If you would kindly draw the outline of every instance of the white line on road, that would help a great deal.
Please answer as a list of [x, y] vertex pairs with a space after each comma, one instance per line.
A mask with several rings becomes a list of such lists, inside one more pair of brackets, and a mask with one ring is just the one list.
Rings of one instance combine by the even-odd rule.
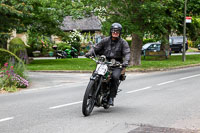
[[170, 80], [172, 81], [169, 81], [157, 84], [159, 86], [164, 85], [170, 83], [175, 82], [175, 80]]
[[47, 89], [56, 88], [69, 85], [77, 85], [75, 86], [82, 84], [89, 83], [87, 82], [83, 81], [85, 82], [73, 83], [67, 83], [59, 85], [50, 86], [37, 88], [28, 89], [23, 91], [24, 92], [29, 92], [34, 91], [43, 90]]
[[14, 117], [6, 117], [8, 118], [0, 119], [0, 122], [2, 122], [14, 119]]
[[150, 86], [140, 89], [135, 90], [126, 92], [127, 93], [132, 93], [145, 90], [152, 88], [152, 86]]
[[179, 80], [183, 80], [195, 77], [200, 76], [200, 74], [196, 74], [198, 75], [187, 76], [189, 77], [180, 78]]
[[79, 102], [75, 102], [61, 105], [51, 107], [48, 109], [55, 109], [64, 107], [73, 105], [78, 104], [83, 102], [81, 101], [77, 101]]

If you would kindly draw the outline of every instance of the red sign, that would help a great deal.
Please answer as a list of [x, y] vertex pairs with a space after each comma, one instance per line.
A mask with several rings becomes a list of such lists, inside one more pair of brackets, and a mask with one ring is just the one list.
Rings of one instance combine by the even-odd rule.
[[186, 23], [191, 23], [192, 21], [192, 17], [188, 16], [186, 18]]

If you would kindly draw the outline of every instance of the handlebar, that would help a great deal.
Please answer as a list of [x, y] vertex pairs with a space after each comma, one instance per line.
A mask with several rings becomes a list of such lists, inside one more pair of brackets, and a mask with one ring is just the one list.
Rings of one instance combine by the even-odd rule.
[[[118, 62], [114, 64], [111, 62], [105, 61], [104, 63], [111, 67], [118, 67], [122, 68], [123, 66], [123, 64], [119, 63]], [[97, 63], [99, 63], [101, 62], [93, 57], [95, 56], [92, 56], [88, 57]]]

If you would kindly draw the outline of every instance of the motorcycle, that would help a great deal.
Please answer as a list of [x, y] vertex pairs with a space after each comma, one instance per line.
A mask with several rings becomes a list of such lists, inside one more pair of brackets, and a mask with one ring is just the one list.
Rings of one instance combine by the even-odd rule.
[[67, 55], [66, 57], [69, 58], [78, 58], [78, 53], [77, 48], [76, 50], [73, 46], [71, 49], [66, 49], [65, 51]]
[[[112, 69], [116, 67], [123, 69], [122, 64], [118, 63], [115, 59], [113, 59], [109, 62], [104, 55], [103, 55], [96, 59], [93, 57], [90, 58], [95, 61], [97, 65], [96, 64], [96, 68], [93, 72], [85, 92], [82, 105], [82, 112], [84, 116], [89, 116], [93, 110], [94, 106], [101, 107], [105, 108], [103, 109], [107, 109], [111, 106], [108, 103], [110, 96], [111, 81]], [[125, 71], [122, 70], [122, 74], [121, 74], [119, 83], [120, 85], [121, 81], [125, 80], [126, 76], [125, 75]]]
[[78, 58], [78, 51], [74, 48], [73, 47], [70, 49], [65, 49], [64, 51], [62, 50], [56, 50], [56, 59], [70, 58]]
[[66, 58], [67, 54], [65, 51], [60, 50], [56, 50], [56, 59], [61, 59]]

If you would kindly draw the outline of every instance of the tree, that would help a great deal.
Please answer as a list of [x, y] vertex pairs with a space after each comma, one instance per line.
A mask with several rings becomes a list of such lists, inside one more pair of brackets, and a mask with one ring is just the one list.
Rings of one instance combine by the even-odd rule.
[[118, 22], [122, 24], [124, 28], [124, 35], [132, 35], [131, 54], [131, 58], [130, 65], [141, 65], [141, 55], [142, 41], [145, 34], [151, 34], [155, 37], [162, 40], [162, 49], [164, 50], [169, 48], [168, 39], [170, 33], [177, 30], [179, 26], [183, 24], [183, 14], [184, 0], [164, 0], [166, 1], [158, 0], [122, 0], [117, 2], [114, 0], [100, 0], [102, 1], [94, 0], [84, 0], [83, 2], [87, 4], [91, 9], [91, 7], [95, 8], [95, 13], [100, 16], [107, 21], [103, 21], [104, 28], [108, 31], [109, 25], [114, 22]]
[[4, 48], [7, 48], [7, 39], [9, 38], [11, 30], [18, 28], [16, 27], [21, 27], [23, 26], [20, 20], [21, 19], [26, 17], [30, 15], [27, 11], [29, 8], [29, 6], [26, 6], [23, 1], [23, 0], [16, 1], [14, 0], [3, 0], [1, 1], [0, 2], [0, 24], [1, 22], [0, 29], [0, 46]]
[[0, 15], [1, 13], [0, 20], [0, 37], [1, 37], [0, 41], [1, 47], [7, 48], [7, 39], [9, 38], [10, 32], [14, 29], [16, 29], [18, 33], [19, 32], [24, 32], [28, 30], [29, 29], [33, 34], [35, 33], [48, 35], [55, 34], [62, 32], [60, 29], [64, 16], [69, 15], [71, 13], [71, 9], [73, 8], [71, 1], [65, 0], [12, 0], [3, 0], [1, 1], [0, 2]]
[[[131, 50], [131, 58], [130, 65], [140, 65], [141, 63], [141, 50], [142, 46], [143, 38], [146, 33], [152, 33], [152, 29], [160, 30], [164, 27], [159, 23], [161, 16], [160, 18], [160, 13], [163, 13], [163, 9], [161, 5], [158, 0], [122, 0], [118, 2], [113, 1], [115, 0], [104, 1], [95, 1], [95, 5], [97, 3], [98, 7], [95, 8], [101, 9], [103, 10], [97, 10], [96, 14], [103, 16], [106, 20], [104, 24], [109, 25], [114, 22], [118, 22], [122, 24], [123, 26], [125, 36], [126, 35], [131, 35], [132, 39]], [[160, 24], [158, 26], [154, 28], [155, 24], [155, 22]], [[159, 29], [156, 28], [159, 27]]]

